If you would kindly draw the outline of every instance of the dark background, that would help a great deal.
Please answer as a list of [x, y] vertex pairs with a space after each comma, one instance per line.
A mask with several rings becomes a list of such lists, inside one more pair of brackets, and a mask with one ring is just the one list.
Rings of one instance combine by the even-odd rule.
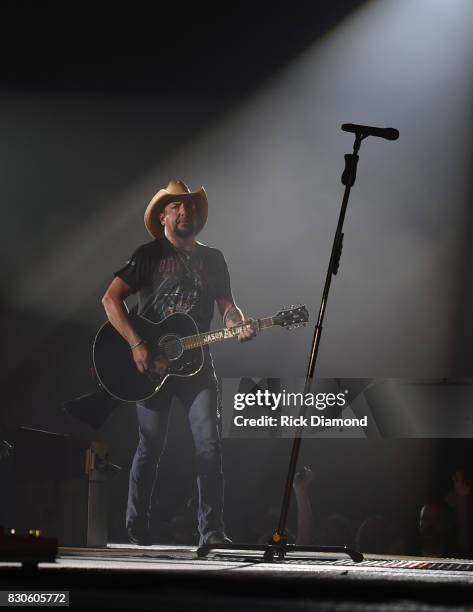
[[[61, 412], [61, 401], [95, 389], [89, 372], [92, 340], [104, 317], [100, 299], [115, 271], [138, 245], [148, 240], [141, 218], [149, 198], [172, 178], [184, 179], [193, 190], [204, 184], [210, 200], [209, 220], [199, 239], [222, 249], [230, 265], [234, 295], [246, 314], [266, 316], [291, 303], [305, 302], [315, 320], [342, 192], [340, 180], [344, 154], [352, 149], [352, 137], [339, 130], [344, 121], [397, 127], [401, 135], [397, 143], [372, 138], [363, 143], [357, 181], [351, 197], [340, 273], [333, 283], [319, 361], [320, 377], [471, 377], [472, 293], [469, 276], [471, 217], [471, 5], [461, 0], [452, 3], [382, 0], [378, 2], [321, 2], [169, 8], [145, 3], [101, 16], [79, 4], [53, 10], [46, 4], [20, 12], [5, 4], [0, 59], [0, 198], [3, 212], [1, 284], [2, 418], [5, 436], [13, 439], [18, 424], [104, 440], [114, 461], [125, 468], [112, 482], [111, 540], [123, 539], [128, 468], [136, 445], [136, 419], [132, 405], [118, 408], [98, 433], [70, 420]], [[304, 443], [301, 461], [314, 466], [317, 512], [345, 511], [357, 525], [367, 515], [381, 512], [398, 521], [403, 529], [414, 524], [419, 507], [455, 465], [469, 465], [469, 441], [453, 444], [432, 440], [323, 440]], [[278, 505], [291, 442], [224, 441], [229, 535], [246, 539], [275, 525], [263, 515]], [[270, 330], [249, 345], [221, 344], [214, 349], [219, 376], [303, 376], [312, 333], [311, 327], [299, 331]], [[174, 411], [160, 485], [163, 516], [170, 516], [193, 492], [192, 441], [179, 407]]]

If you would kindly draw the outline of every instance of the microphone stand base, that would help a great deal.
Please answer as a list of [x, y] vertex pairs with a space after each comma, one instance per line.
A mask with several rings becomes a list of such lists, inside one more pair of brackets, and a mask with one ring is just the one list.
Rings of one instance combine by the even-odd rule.
[[346, 554], [353, 562], [358, 563], [364, 560], [362, 553], [345, 546], [322, 546], [306, 545], [288, 544], [283, 541], [279, 543], [257, 544], [240, 544], [234, 543], [222, 544], [204, 544], [197, 549], [197, 556], [204, 559], [212, 550], [239, 551], [261, 551], [265, 562], [284, 561], [287, 553], [294, 552], [316, 552], [332, 554]]

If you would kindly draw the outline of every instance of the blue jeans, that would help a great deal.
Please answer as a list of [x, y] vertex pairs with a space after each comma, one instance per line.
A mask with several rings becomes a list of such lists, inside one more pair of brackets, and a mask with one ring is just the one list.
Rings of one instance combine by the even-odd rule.
[[195, 446], [198, 493], [198, 527], [201, 546], [213, 532], [224, 532], [223, 515], [223, 494], [224, 484], [222, 468], [219, 399], [216, 379], [212, 369], [205, 366], [197, 375], [187, 378], [168, 380], [155, 397], [136, 403], [139, 431], [139, 440], [130, 471], [128, 500], [126, 516], [126, 526], [147, 526], [151, 514], [153, 494], [157, 478], [159, 462], [165, 448], [172, 397], [178, 396], [187, 412]]

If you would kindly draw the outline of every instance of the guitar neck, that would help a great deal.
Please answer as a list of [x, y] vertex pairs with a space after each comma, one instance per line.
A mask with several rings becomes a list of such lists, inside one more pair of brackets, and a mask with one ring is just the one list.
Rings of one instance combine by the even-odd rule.
[[181, 338], [181, 342], [185, 350], [202, 347], [214, 343], [236, 337], [242, 332], [251, 328], [256, 328], [257, 331], [271, 327], [275, 325], [273, 317], [264, 318], [253, 320], [252, 323], [248, 323], [235, 326], [231, 328], [224, 328], [217, 330], [198, 334]]

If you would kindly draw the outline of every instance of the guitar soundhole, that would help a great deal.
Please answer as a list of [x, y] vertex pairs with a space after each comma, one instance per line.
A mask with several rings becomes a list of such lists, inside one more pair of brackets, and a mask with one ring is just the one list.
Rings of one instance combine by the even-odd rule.
[[183, 351], [182, 344], [178, 336], [168, 334], [159, 340], [159, 345], [163, 352], [167, 360], [172, 361], [178, 359], [182, 355]]

